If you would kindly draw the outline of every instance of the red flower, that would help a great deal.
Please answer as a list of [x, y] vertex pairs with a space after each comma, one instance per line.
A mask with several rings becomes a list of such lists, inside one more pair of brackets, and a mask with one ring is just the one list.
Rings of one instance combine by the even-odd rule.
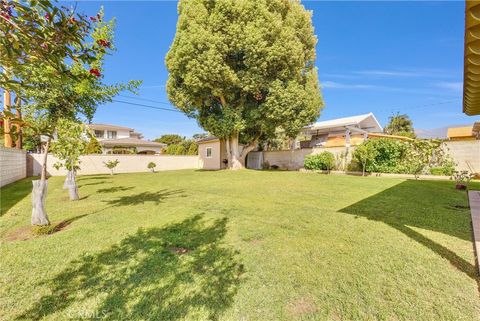
[[95, 68], [93, 68], [89, 70], [90, 74], [97, 76], [95, 77], [100, 77], [101, 75], [100, 71], [97, 69]]
[[10, 20], [10, 15], [9, 15], [6, 13], [1, 13], [0, 15], [6, 19], [6, 20]]
[[69, 20], [72, 24], [75, 24], [76, 23], [76, 19], [72, 16]]
[[50, 16], [47, 12], [44, 17], [45, 17], [46, 20], [50, 20]]
[[97, 39], [97, 44], [104, 47], [110, 47], [110, 42], [103, 39], [99, 39], [98, 41]]
[[96, 22], [97, 20], [95, 17], [91, 16], [90, 15], [90, 19], [92, 22]]

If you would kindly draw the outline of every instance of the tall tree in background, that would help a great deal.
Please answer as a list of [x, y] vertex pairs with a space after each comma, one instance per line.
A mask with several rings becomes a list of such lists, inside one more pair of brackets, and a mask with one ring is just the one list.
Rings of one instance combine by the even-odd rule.
[[246, 155], [255, 148], [260, 139], [274, 136], [276, 129], [281, 128], [289, 137], [295, 137], [302, 127], [317, 119], [323, 106], [315, 63], [315, 46], [317, 42], [312, 24], [311, 15], [298, 1], [282, 0], [245, 0], [241, 1], [223, 0], [180, 0], [178, 7], [179, 17], [175, 39], [165, 60], [170, 75], [167, 84], [167, 93], [171, 102], [190, 117], [194, 117], [205, 130], [225, 140], [229, 166], [234, 169], [243, 168]]
[[415, 135], [413, 126], [413, 122], [407, 114], [400, 114], [398, 113], [389, 117], [389, 123], [385, 126], [384, 131], [386, 134], [392, 135], [407, 136], [405, 137], [415, 138]]

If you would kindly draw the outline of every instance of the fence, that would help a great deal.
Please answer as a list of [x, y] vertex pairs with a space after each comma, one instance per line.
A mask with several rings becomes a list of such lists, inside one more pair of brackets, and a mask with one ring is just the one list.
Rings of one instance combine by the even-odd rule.
[[[151, 162], [156, 164], [155, 170], [158, 171], [186, 169], [195, 169], [199, 168], [199, 160], [198, 156], [178, 156], [146, 155], [86, 155], [80, 157], [80, 169], [77, 173], [81, 175], [100, 174], [110, 173], [110, 169], [106, 168], [104, 162], [118, 159], [119, 163], [115, 169], [115, 173], [122, 173], [145, 172], [150, 170], [146, 166]], [[29, 162], [29, 175], [36, 176], [40, 175], [41, 171], [42, 154], [28, 154]], [[58, 159], [50, 154], [47, 161], [47, 173], [52, 176], [59, 176], [66, 175], [65, 169], [56, 170], [53, 165], [58, 162]]]
[[26, 151], [17, 149], [0, 147], [0, 187], [4, 186], [11, 183], [26, 177]]

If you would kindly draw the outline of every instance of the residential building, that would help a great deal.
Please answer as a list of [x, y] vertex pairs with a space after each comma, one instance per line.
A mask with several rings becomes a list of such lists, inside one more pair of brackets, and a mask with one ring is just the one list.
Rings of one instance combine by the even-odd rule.
[[106, 154], [127, 154], [131, 153], [140, 154], [160, 154], [167, 145], [165, 144], [144, 140], [142, 134], [134, 131], [134, 129], [126, 127], [107, 124], [90, 124], [89, 126], [102, 147], [103, 153]]
[[300, 148], [329, 147], [348, 147], [358, 145], [368, 138], [376, 138], [383, 137], [399, 139], [408, 139], [404, 137], [388, 135], [382, 133], [383, 129], [377, 120], [373, 113], [366, 114], [318, 122], [305, 127], [301, 133], [306, 139], [300, 141]]
[[448, 128], [447, 132], [447, 136], [449, 140], [455, 140], [453, 141], [464, 140], [476, 140], [480, 138], [480, 122], [476, 122], [472, 125], [468, 126], [456, 127], [452, 127]]

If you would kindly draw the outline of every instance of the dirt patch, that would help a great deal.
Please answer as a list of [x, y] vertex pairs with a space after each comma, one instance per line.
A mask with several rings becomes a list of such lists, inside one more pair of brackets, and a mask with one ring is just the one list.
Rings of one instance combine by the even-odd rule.
[[36, 237], [33, 233], [32, 228], [31, 226], [22, 226], [12, 231], [4, 237], [3, 241], [9, 242], [20, 241], [24, 241]]
[[17, 228], [6, 235], [3, 239], [4, 241], [9, 242], [20, 241], [24, 241], [38, 237], [48, 236], [53, 234], [65, 230], [69, 226], [71, 222], [67, 220], [68, 221], [52, 222], [50, 226], [41, 227], [45, 232], [39, 232], [38, 230], [40, 227], [30, 226], [24, 226]]
[[300, 317], [307, 314], [311, 314], [317, 312], [317, 308], [313, 300], [304, 296], [293, 301], [288, 304], [288, 310], [291, 315], [295, 317]]
[[262, 244], [263, 242], [263, 240], [259, 239], [252, 239], [251, 241], [250, 239], [250, 244], [254, 246], [257, 246]]
[[179, 247], [171, 247], [170, 250], [172, 253], [179, 255], [185, 254], [189, 252], [189, 250], [185, 248]]

